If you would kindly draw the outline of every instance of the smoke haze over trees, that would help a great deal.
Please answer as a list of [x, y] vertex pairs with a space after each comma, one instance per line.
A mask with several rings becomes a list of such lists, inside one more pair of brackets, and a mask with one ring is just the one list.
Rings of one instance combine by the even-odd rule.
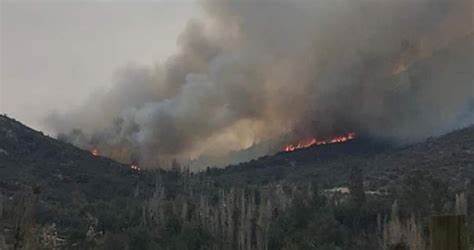
[[398, 1], [394, 0], [370, 1], [365, 0], [311, 1], [255, 1], [201, 1], [207, 16], [204, 20], [191, 20], [177, 40], [180, 49], [163, 63], [149, 68], [129, 67], [121, 71], [121, 78], [110, 91], [97, 94], [81, 107], [66, 114], [52, 114], [48, 119], [51, 127], [68, 140], [84, 148], [98, 147], [104, 154], [127, 162], [137, 160], [148, 166], [177, 159], [182, 161], [207, 157], [219, 157], [260, 144], [268, 144], [268, 152], [277, 149], [285, 138], [299, 139], [310, 136], [326, 136], [349, 131], [355, 131], [405, 142], [432, 136], [474, 121], [472, 106], [473, 98], [473, 0], [448, 1], [442, 0]]

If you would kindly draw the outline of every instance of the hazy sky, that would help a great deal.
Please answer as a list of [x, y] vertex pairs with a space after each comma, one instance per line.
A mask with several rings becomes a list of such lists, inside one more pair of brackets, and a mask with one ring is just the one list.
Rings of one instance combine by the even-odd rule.
[[37, 129], [46, 129], [43, 123], [43, 118], [53, 111], [65, 111], [84, 102], [90, 94], [99, 89], [109, 88], [114, 81], [114, 75], [117, 70], [129, 64], [150, 65], [165, 59], [175, 51], [177, 36], [190, 18], [199, 17], [201, 13], [199, 6], [192, 0], [127, 1], [9, 1], [0, 0], [0, 32], [0, 113], [5, 113]]

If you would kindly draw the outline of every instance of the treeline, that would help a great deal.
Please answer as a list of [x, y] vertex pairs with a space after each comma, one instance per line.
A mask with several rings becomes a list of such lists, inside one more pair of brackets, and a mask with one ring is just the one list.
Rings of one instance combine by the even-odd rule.
[[133, 197], [113, 197], [100, 201], [89, 201], [77, 193], [71, 194], [75, 206], [65, 207], [60, 204], [48, 205], [49, 213], [43, 213], [45, 200], [39, 187], [25, 189], [21, 195], [11, 200], [1, 199], [0, 209], [4, 231], [0, 233], [0, 249], [243, 249], [265, 250], [270, 249], [427, 249], [429, 245], [429, 216], [436, 214], [467, 214], [472, 233], [473, 217], [471, 211], [473, 207], [473, 182], [466, 182], [464, 190], [452, 190], [446, 183], [425, 173], [415, 172], [408, 174], [402, 185], [386, 190], [365, 190], [364, 178], [361, 169], [353, 167], [346, 187], [338, 189], [325, 189], [316, 183], [296, 183], [280, 182], [263, 185], [239, 186], [230, 186], [213, 181], [212, 176], [196, 175], [175, 168], [171, 171], [144, 172], [133, 188]]

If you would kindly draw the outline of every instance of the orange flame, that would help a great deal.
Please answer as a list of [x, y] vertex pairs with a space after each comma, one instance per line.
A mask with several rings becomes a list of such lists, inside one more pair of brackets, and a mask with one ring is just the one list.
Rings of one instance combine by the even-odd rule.
[[99, 150], [97, 148], [93, 148], [91, 151], [91, 154], [94, 156], [99, 156]]
[[331, 144], [347, 142], [347, 141], [352, 140], [356, 138], [356, 133], [352, 132], [346, 134], [334, 137], [329, 139], [319, 140], [315, 138], [312, 138], [301, 141], [296, 144], [291, 144], [284, 147], [283, 150], [285, 152], [291, 152], [300, 149], [307, 148], [313, 146]]
[[141, 171], [141, 168], [136, 164], [131, 164], [130, 167], [131, 169], [137, 171]]

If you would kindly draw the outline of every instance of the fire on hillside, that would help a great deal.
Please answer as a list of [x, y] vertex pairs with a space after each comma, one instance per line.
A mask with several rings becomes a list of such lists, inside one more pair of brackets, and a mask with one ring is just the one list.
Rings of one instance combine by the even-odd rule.
[[141, 168], [137, 165], [139, 164], [133, 163], [130, 165], [130, 169], [135, 171], [140, 172], [141, 170]]
[[350, 132], [345, 134], [337, 136], [327, 139], [318, 139], [314, 137], [302, 140], [295, 144], [290, 144], [285, 146], [283, 149], [284, 152], [293, 152], [293, 151], [314, 146], [322, 145], [339, 143], [343, 143], [352, 140], [356, 138], [356, 133], [352, 132]]
[[94, 148], [90, 151], [93, 156], [99, 156], [99, 150], [96, 148]]
[[[133, 171], [140, 172], [141, 170], [141, 169], [137, 163], [135, 162], [131, 162], [133, 163], [129, 164], [129, 168]], [[90, 150], [90, 152], [93, 156], [98, 157], [102, 155], [98, 152], [100, 152], [98, 148], [94, 148]]]

